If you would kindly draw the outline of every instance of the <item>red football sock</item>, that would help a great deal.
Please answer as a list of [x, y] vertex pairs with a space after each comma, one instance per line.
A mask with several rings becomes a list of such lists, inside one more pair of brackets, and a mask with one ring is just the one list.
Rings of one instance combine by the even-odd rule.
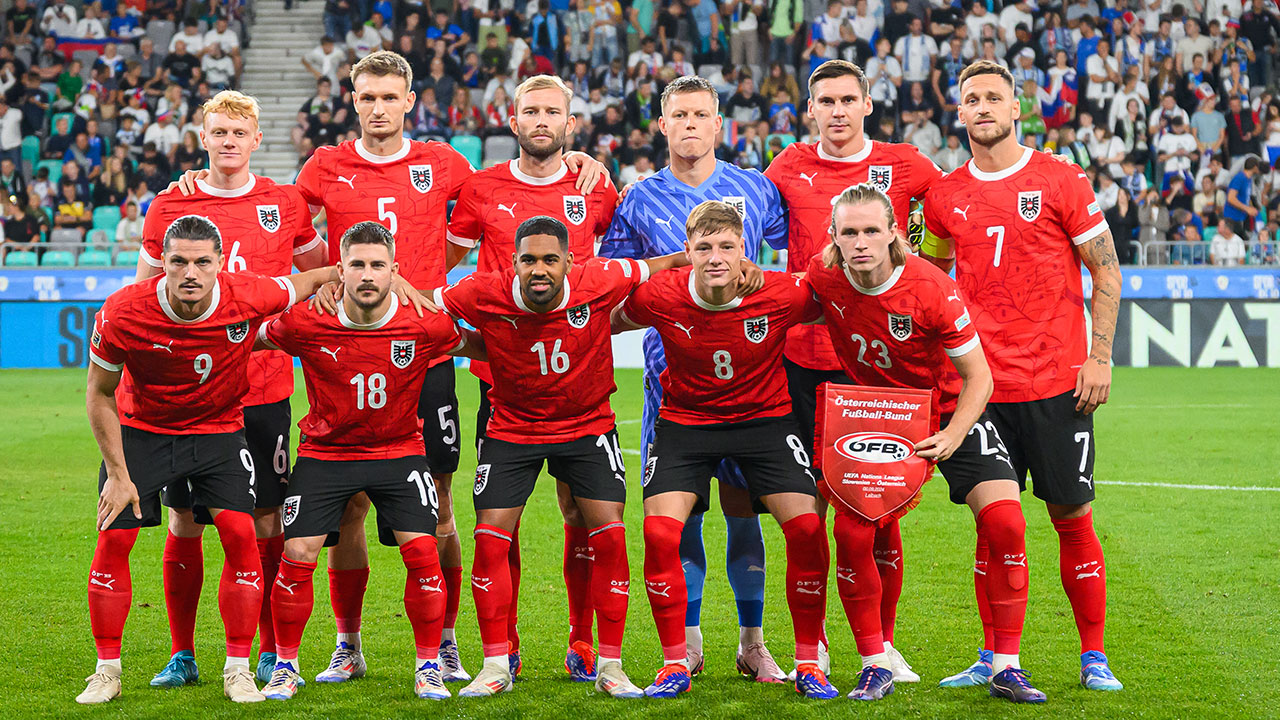
[[894, 519], [891, 523], [876, 530], [874, 544], [874, 555], [881, 586], [880, 608], [881, 628], [884, 641], [892, 644], [896, 619], [896, 612], [903, 585], [904, 570], [903, 563], [903, 548], [898, 519]]
[[359, 633], [361, 629], [362, 608], [369, 575], [369, 568], [367, 567], [339, 570], [332, 568], [328, 569], [331, 607], [335, 617], [336, 633]]
[[876, 529], [870, 525], [838, 512], [834, 522], [837, 560], [837, 588], [860, 655], [869, 656], [884, 652], [884, 638], [881, 627], [882, 582], [873, 553], [867, 550], [873, 546]]
[[591, 574], [591, 597], [599, 625], [599, 656], [608, 659], [620, 659], [628, 605], [630, 576], [625, 538], [625, 525], [620, 521], [592, 529], [587, 537], [596, 557]]
[[213, 519], [224, 551], [224, 565], [220, 580], [218, 602], [225, 630], [227, 656], [241, 658], [250, 656], [264, 595], [262, 569], [257, 549], [254, 521], [251, 513], [224, 510]]
[[284, 555], [281, 559], [271, 598], [277, 651], [280, 658], [297, 659], [304, 630], [313, 608], [313, 575], [317, 564], [293, 560]]
[[821, 522], [816, 513], [808, 513], [792, 518], [781, 526], [786, 542], [787, 569], [786, 573], [787, 601], [792, 615], [795, 637], [797, 662], [816, 661], [821, 627], [826, 605], [826, 578], [828, 565], [824, 560], [827, 554], [822, 549], [826, 544]]
[[171, 638], [171, 654], [182, 651], [194, 652], [194, 628], [203, 579], [202, 537], [179, 537], [170, 532], [167, 536], [163, 554], [163, 584]]
[[443, 581], [434, 537], [423, 535], [401, 545], [400, 550], [407, 572], [404, 599], [405, 608], [412, 627], [418, 658], [432, 658], [438, 655], [446, 603]]
[[984, 533], [978, 532], [975, 550], [974, 577], [974, 586], [978, 610], [983, 631], [984, 639], [983, 649], [990, 650], [994, 644], [994, 631], [992, 623], [992, 612], [987, 593], [987, 579], [989, 556], [989, 549]]
[[129, 555], [137, 538], [139, 529], [109, 529], [99, 533], [88, 582], [88, 601], [92, 634], [94, 638], [98, 660], [116, 660], [120, 658], [122, 632], [131, 606], [132, 594]]
[[591, 585], [592, 555], [587, 528], [564, 524], [565, 540], [563, 563], [563, 572], [568, 598], [570, 630], [569, 643], [581, 641], [593, 645], [593, 609], [591, 601]]
[[512, 536], [493, 526], [478, 524], [474, 532], [475, 546], [471, 578], [472, 593], [475, 601], [484, 657], [505, 656], [508, 652], [508, 635], [509, 607], [511, 603], [511, 574], [508, 566]]
[[512, 535], [508, 561], [511, 591], [508, 613], [508, 630], [509, 652], [517, 652], [520, 647], [520, 641], [518, 629], [518, 606], [521, 569], [521, 562], [519, 532], [518, 524]]
[[463, 570], [461, 566], [442, 567], [442, 573], [444, 577], [446, 596], [446, 602], [443, 627], [449, 629], [454, 629], [459, 611]]
[[687, 654], [685, 630], [685, 615], [687, 603], [687, 591], [678, 550], [684, 523], [670, 517], [655, 515], [644, 518], [644, 576], [648, 598], [656, 624], [665, 662], [686, 662]]
[[1025, 551], [1025, 522], [1020, 504], [1017, 500], [999, 500], [988, 505], [979, 512], [977, 519], [979, 533], [985, 537], [988, 544], [990, 561], [987, 568], [986, 585], [992, 616], [993, 636], [992, 650], [998, 654], [1018, 654], [1028, 598], [1028, 569]]
[[1093, 651], [1104, 652], [1104, 637], [1106, 606], [1106, 578], [1103, 552], [1092, 523], [1091, 508], [1083, 517], [1053, 520], [1053, 525], [1059, 536], [1060, 548], [1060, 570], [1062, 583], [1072, 607], [1081, 640], [1081, 653]]
[[257, 543], [263, 574], [263, 591], [264, 595], [259, 620], [259, 653], [276, 652], [274, 630], [271, 609], [270, 596], [283, 551], [284, 539], [283, 534], [269, 538], [258, 538]]

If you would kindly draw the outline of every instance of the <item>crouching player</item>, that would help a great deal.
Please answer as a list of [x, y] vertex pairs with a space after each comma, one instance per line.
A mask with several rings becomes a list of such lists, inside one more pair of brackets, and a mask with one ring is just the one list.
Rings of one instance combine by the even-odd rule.
[[[995, 631], [995, 671], [989, 694], [1019, 702], [1044, 702], [1046, 696], [1030, 685], [1017, 657], [1026, 608], [1028, 574], [1019, 486], [1006, 450], [984, 409], [993, 387], [990, 370], [963, 300], [953, 280], [927, 261], [913, 256], [896, 237], [896, 222], [889, 198], [868, 183], [848, 188], [834, 203], [829, 246], [811, 261], [805, 279], [822, 305], [825, 319], [845, 372], [859, 385], [938, 389], [942, 430], [916, 445], [918, 455], [935, 461], [949, 484], [951, 502], [968, 505], [976, 518], [978, 535], [989, 543], [994, 561], [987, 566], [985, 579]], [[893, 677], [883, 643], [880, 621], [880, 583], [872, 551], [874, 527], [841, 513], [835, 523], [838, 586], [864, 665], [853, 699], [876, 700], [893, 691]]]
[[441, 676], [438, 655], [446, 601], [435, 539], [439, 497], [423, 454], [422, 420], [417, 417], [417, 399], [431, 360], [445, 353], [483, 358], [483, 347], [475, 333], [459, 329], [445, 314], [429, 313], [422, 317], [401, 306], [389, 290], [397, 274], [394, 237], [381, 225], [367, 220], [351, 226], [341, 237], [339, 275], [344, 291], [335, 316], [306, 309], [287, 312], [260, 329], [259, 347], [282, 350], [301, 359], [311, 411], [299, 424], [302, 442], [284, 502], [285, 546], [271, 599], [277, 640], [277, 663], [263, 694], [269, 699], [289, 700], [301, 684], [298, 650], [313, 604], [313, 574], [327, 535], [338, 530], [344, 509], [353, 496], [365, 492], [377, 509], [384, 544], [398, 545], [407, 571], [404, 602], [416, 643], [415, 692], [421, 698], [442, 699], [450, 696]]
[[652, 327], [660, 334], [668, 365], [660, 376], [663, 398], [653, 447], [644, 470], [645, 581], [666, 663], [646, 692], [651, 697], [671, 698], [691, 688], [684, 627], [687, 590], [678, 550], [685, 520], [708, 509], [711, 479], [722, 460], [732, 459], [741, 467], [756, 512], [771, 512], [781, 525], [786, 541], [787, 567], [786, 592], [796, 639], [796, 690], [811, 698], [834, 698], [837, 693], [818, 666], [818, 647], [825, 607], [828, 554], [824, 530], [816, 511], [815, 482], [791, 407], [782, 360], [788, 328], [817, 318], [821, 311], [806, 288], [787, 273], [766, 273], [763, 289], [739, 298], [744, 250], [742, 217], [729, 203], [708, 200], [695, 207], [686, 221], [686, 250], [693, 267], [661, 273], [635, 291], [615, 314], [615, 330]]
[[[98, 657], [97, 668], [76, 700], [82, 704], [106, 703], [121, 693], [121, 637], [132, 602], [129, 556], [141, 528], [160, 525], [161, 489], [170, 484], [186, 483], [197, 522], [216, 526], [225, 556], [218, 601], [226, 633], [227, 660], [224, 669], [224, 693], [235, 702], [262, 702], [247, 662], [263, 599], [262, 570], [254, 530], [255, 471], [243, 430], [243, 399], [249, 388], [247, 369], [254, 344], [252, 339], [263, 319], [308, 296], [336, 273], [329, 267], [277, 278], [225, 271], [219, 228], [205, 218], [188, 214], [173, 221], [164, 234], [162, 248], [163, 276], [137, 282], [112, 294], [97, 315], [91, 342], [86, 399], [87, 416], [104, 460], [99, 472], [98, 537], [88, 582], [89, 617]], [[120, 384], [126, 372], [132, 383]]]

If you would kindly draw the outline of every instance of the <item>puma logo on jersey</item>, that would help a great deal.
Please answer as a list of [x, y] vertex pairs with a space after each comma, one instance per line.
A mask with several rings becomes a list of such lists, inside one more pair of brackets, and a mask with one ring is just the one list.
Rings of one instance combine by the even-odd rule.
[[513, 317], [507, 316], [500, 316], [501, 319], [511, 324], [513, 328], [518, 328], [517, 323], [517, 319]]
[[693, 326], [686, 327], [681, 322], [676, 322], [675, 325], [676, 328], [682, 331], [686, 334], [687, 338], [691, 340], [691, 333]]
[[836, 310], [842, 319], [845, 317], [844, 312], [845, 308], [832, 303], [832, 308]]
[[350, 189], [354, 190], [354, 183], [353, 185], [354, 178], [358, 175], [354, 174], [349, 179], [344, 176], [340, 175], [335, 179], [339, 182], [347, 183]]
[[337, 361], [337, 353], [341, 350], [341, 346], [333, 350], [330, 350], [326, 347], [323, 346], [319, 349], [323, 352], [331, 356], [336, 363]]
[[507, 212], [511, 218], [514, 218], [514, 210], [517, 204], [513, 202], [509, 207], [503, 204], [499, 203], [497, 206], [498, 209]]
[[799, 177], [807, 182], [810, 187], [812, 187], [813, 180], [816, 179], [817, 173], [816, 172], [812, 175], [808, 175], [802, 172], [803, 173], [799, 173]]
[[113, 578], [107, 582], [103, 582], [95, 578], [90, 578], [89, 585], [97, 585], [106, 589], [114, 591], [114, 587], [113, 586], [117, 579]]
[[300, 583], [296, 582], [288, 584], [283, 582], [282, 577], [278, 576], [274, 584], [274, 585], [281, 588], [286, 591], [291, 595], [294, 595], [294, 588]]
[[957, 302], [963, 302], [957, 291], [953, 291], [953, 293], [946, 298], [949, 302], [953, 300]]
[[475, 587], [482, 591], [488, 592], [493, 580], [484, 577], [483, 582], [478, 578], [473, 575], [471, 579], [471, 584]]
[[236, 578], [235, 584], [239, 585], [243, 585], [247, 586], [252, 587], [256, 590], [261, 590], [259, 583], [260, 583], [261, 577], [255, 577], [253, 581], [250, 582], [242, 578]]
[[153, 349], [161, 349], [171, 354], [172, 352], [171, 346], [173, 341], [174, 340], [170, 340], [168, 344], [163, 344], [153, 343], [152, 346]]
[[962, 211], [959, 207], [953, 208], [953, 213], [961, 215], [965, 221], [968, 221], [967, 214], [968, 209], [972, 206], [967, 205]]
[[654, 218], [654, 222], [659, 223], [665, 226], [669, 226], [671, 221], [668, 219]]

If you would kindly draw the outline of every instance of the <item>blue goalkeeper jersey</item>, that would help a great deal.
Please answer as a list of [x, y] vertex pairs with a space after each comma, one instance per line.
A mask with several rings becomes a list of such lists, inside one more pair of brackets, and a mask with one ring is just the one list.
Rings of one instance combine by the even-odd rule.
[[[717, 161], [716, 170], [695, 189], [677, 179], [668, 168], [632, 186], [617, 209], [599, 250], [601, 257], [644, 259], [682, 251], [686, 240], [685, 223], [692, 210], [706, 200], [724, 201], [737, 208], [744, 217], [745, 256], [753, 262], [758, 261], [762, 241], [776, 249], [786, 249], [788, 237], [788, 218], [785, 205], [777, 188], [760, 171], [743, 169], [723, 161]], [[657, 333], [649, 329], [645, 339], [646, 374], [655, 377], [666, 365]]]

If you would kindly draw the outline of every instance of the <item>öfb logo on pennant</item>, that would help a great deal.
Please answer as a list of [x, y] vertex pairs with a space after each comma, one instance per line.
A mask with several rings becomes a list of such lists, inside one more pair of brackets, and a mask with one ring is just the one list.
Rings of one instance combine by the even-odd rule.
[[837, 510], [855, 515], [871, 523], [879, 524], [904, 514], [914, 506], [922, 486], [932, 475], [934, 463], [917, 455], [913, 446], [935, 432], [934, 393], [928, 390], [826, 384], [820, 390], [821, 408], [819, 413], [816, 457], [823, 474], [818, 488]]

